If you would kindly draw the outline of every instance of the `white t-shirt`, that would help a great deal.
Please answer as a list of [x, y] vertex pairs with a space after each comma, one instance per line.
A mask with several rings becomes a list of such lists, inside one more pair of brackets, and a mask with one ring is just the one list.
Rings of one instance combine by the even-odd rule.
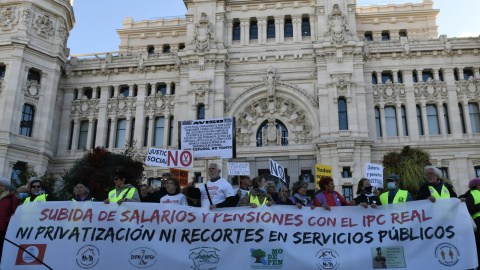
[[[245, 190], [241, 189], [241, 194], [240, 199], [237, 204], [238, 207], [240, 204], [240, 202], [247, 193], [248, 191], [249, 190]], [[239, 188], [235, 188], [237, 189], [234, 189], [234, 194], [236, 195], [238, 191]]]
[[173, 196], [168, 195], [168, 194], [162, 197], [160, 201], [160, 203], [170, 204], [185, 205], [189, 206], [188, 205], [187, 199], [185, 195], [181, 193], [178, 194]]
[[[207, 184], [208, 190], [213, 204], [217, 204], [221, 203], [225, 201], [227, 197], [236, 196], [230, 183], [229, 183], [225, 179], [221, 178], [214, 182], [208, 181]], [[210, 203], [205, 188], [205, 184], [199, 187], [201, 194], [201, 203], [202, 207], [209, 207]]]

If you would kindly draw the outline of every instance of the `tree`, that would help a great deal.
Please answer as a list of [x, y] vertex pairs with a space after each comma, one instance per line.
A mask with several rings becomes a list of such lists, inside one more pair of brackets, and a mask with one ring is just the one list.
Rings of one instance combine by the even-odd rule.
[[400, 188], [409, 191], [411, 195], [415, 198], [419, 189], [424, 181], [424, 167], [431, 164], [429, 160], [431, 155], [427, 152], [419, 148], [412, 148], [409, 146], [405, 146], [400, 152], [394, 151], [389, 152], [382, 157], [382, 161], [384, 172], [384, 189], [388, 191], [387, 184], [387, 179], [390, 174], [397, 174], [400, 178]]
[[18, 179], [12, 179], [12, 185], [11, 189], [16, 190], [21, 186], [27, 185], [28, 181], [31, 177], [39, 177], [42, 181], [44, 188], [47, 192], [53, 191], [55, 188], [55, 184], [57, 180], [51, 172], [47, 171], [43, 174], [39, 174], [39, 173], [32, 170], [33, 169], [28, 169], [25, 171], [23, 171], [18, 174]]
[[87, 153], [81, 158], [76, 161], [72, 168], [65, 173], [63, 177], [63, 181], [59, 184], [56, 193], [59, 200], [67, 200], [73, 197], [73, 190], [75, 185], [79, 183], [86, 184], [90, 189], [90, 194], [98, 200], [102, 200], [106, 198], [109, 191], [114, 188], [113, 175], [117, 170], [122, 169], [127, 172], [127, 179], [126, 184], [131, 184], [138, 187], [142, 179], [144, 167], [144, 163], [133, 159], [134, 152], [128, 151], [124, 153], [113, 153], [102, 147], [97, 147]]
[[261, 263], [260, 259], [264, 257], [266, 257], [266, 255], [265, 251], [264, 251], [260, 249], [257, 249], [252, 252], [251, 257], [256, 258], [255, 264], [256, 263]]

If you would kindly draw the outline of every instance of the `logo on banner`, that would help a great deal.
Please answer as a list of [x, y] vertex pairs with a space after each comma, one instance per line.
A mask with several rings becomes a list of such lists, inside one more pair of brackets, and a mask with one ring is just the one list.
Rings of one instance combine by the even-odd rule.
[[15, 265], [41, 265], [41, 263], [32, 256], [36, 256], [39, 260], [43, 261], [45, 254], [47, 244], [21, 244], [23, 245], [19, 245], [33, 255], [29, 254], [23, 250], [19, 249], [18, 251], [16, 260]]
[[217, 252], [221, 251], [220, 250], [213, 247], [198, 247], [200, 248], [191, 249], [190, 252], [189, 259], [191, 259], [194, 265], [194, 269], [201, 270], [208, 270], [206, 269], [212, 270], [217, 268], [218, 263], [220, 259], [217, 253]]
[[339, 256], [337, 252], [336, 251], [332, 249], [327, 248], [321, 250], [317, 252], [316, 256], [317, 260], [316, 264], [319, 269], [324, 270], [333, 270], [338, 268], [340, 264]]
[[251, 248], [250, 251], [251, 255], [250, 262], [251, 269], [283, 269], [284, 257], [283, 253], [283, 249], [259, 249]]
[[94, 267], [98, 263], [100, 258], [100, 254], [99, 250], [96, 246], [90, 245], [86, 245], [79, 249], [76, 255], [76, 261], [78, 266], [84, 269], [89, 269]]
[[129, 261], [131, 265], [137, 268], [146, 268], [151, 266], [155, 264], [157, 260], [157, 255], [155, 251], [149, 248], [145, 247], [140, 247], [142, 248], [137, 248], [131, 251]]
[[459, 254], [460, 256], [458, 249], [453, 245], [449, 243], [441, 243], [436, 247], [435, 252], [435, 256], [438, 260], [438, 262], [445, 266], [454, 266], [459, 260]]

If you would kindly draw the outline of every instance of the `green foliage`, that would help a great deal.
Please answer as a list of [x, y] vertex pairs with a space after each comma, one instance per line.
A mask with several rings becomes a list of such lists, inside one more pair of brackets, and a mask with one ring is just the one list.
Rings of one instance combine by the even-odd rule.
[[395, 151], [389, 152], [383, 157], [382, 161], [384, 172], [384, 190], [388, 190], [387, 185], [387, 177], [391, 174], [397, 174], [400, 178], [400, 188], [409, 191], [411, 195], [415, 198], [419, 189], [424, 181], [424, 167], [430, 164], [430, 157], [429, 153], [419, 148], [411, 148], [410, 146], [406, 146], [399, 152]]
[[98, 200], [102, 200], [106, 198], [109, 191], [114, 188], [113, 176], [116, 171], [122, 169], [126, 171], [127, 175], [125, 184], [139, 185], [142, 179], [144, 167], [144, 163], [139, 161], [135, 161], [132, 156], [110, 152], [102, 147], [97, 147], [84, 155], [82, 158], [78, 159], [70, 170], [65, 173], [63, 180], [56, 191], [57, 197], [61, 200], [68, 200], [72, 198], [74, 186], [79, 183], [86, 184], [90, 189], [90, 194]]
[[24, 186], [27, 185], [28, 181], [31, 177], [39, 177], [42, 181], [45, 190], [50, 192], [54, 190], [57, 179], [55, 178], [53, 174], [48, 171], [41, 175], [38, 173], [30, 169], [28, 169], [25, 171], [20, 172], [17, 176], [20, 181], [12, 181], [12, 185], [11, 190], [12, 190], [16, 191], [20, 186]]
[[261, 258], [266, 257], [266, 255], [265, 251], [264, 251], [260, 249], [257, 249], [253, 251], [251, 255], [251, 257], [256, 258]]

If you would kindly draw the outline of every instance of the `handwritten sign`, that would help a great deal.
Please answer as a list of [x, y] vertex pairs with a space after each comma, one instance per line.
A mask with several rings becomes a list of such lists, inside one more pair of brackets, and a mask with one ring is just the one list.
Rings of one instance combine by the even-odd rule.
[[250, 172], [249, 163], [235, 163], [229, 162], [228, 165], [228, 175], [250, 175]]
[[283, 167], [282, 166], [271, 159], [269, 159], [270, 170], [270, 174], [279, 178], [284, 182], [286, 182], [285, 172]]
[[193, 167], [193, 152], [185, 150], [172, 150], [153, 148], [153, 147], [149, 149], [148, 154], [146, 158], [145, 164], [154, 166], [169, 167]]
[[319, 187], [320, 189], [319, 182], [322, 177], [332, 177], [332, 167], [331, 165], [327, 165], [315, 164], [316, 185], [316, 186], [319, 190]]
[[383, 188], [383, 166], [378, 164], [366, 163], [365, 165], [366, 177], [370, 182], [372, 186], [379, 188]]
[[170, 168], [170, 172], [174, 177], [175, 178], [179, 180], [181, 188], [182, 187], [186, 187], [188, 184], [189, 179], [188, 178], [189, 172], [187, 171], [178, 169]]

